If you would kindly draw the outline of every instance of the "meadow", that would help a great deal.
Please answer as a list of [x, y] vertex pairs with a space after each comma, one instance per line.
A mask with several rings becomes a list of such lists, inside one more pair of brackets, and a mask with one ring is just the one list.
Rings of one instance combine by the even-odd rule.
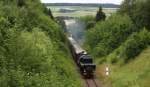
[[[98, 8], [99, 7], [92, 7], [78, 6], [49, 6], [46, 8], [50, 8], [52, 12], [55, 17], [59, 16], [63, 16], [76, 17], [80, 17], [90, 15], [95, 16], [97, 12]], [[103, 8], [103, 11], [107, 14], [105, 15], [109, 16], [117, 11], [117, 8]], [[61, 9], [73, 11], [72, 10], [75, 12], [62, 12], [60, 11]]]

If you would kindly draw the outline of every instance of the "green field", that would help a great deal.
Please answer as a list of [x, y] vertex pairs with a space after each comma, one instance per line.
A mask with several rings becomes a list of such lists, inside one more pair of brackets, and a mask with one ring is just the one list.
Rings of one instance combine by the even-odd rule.
[[109, 79], [113, 80], [112, 85], [114, 87], [149, 87], [150, 75], [150, 69], [149, 71], [150, 61], [149, 63], [150, 59], [150, 55], [149, 53], [150, 51], [150, 47], [146, 49], [140, 54], [140, 55], [135, 58], [137, 59], [130, 62], [130, 63], [121, 67], [113, 67], [112, 70], [111, 78]]
[[[48, 6], [48, 8], [50, 8], [52, 10], [53, 14], [55, 17], [60, 16], [64, 16], [75, 17], [79, 17], [84, 16], [91, 15], [95, 16], [98, 9], [97, 7], [91, 7], [77, 6]], [[103, 10], [107, 15], [108, 16], [112, 15], [111, 14], [116, 12], [117, 8], [103, 8]], [[73, 10], [77, 10], [74, 12], [61, 12], [60, 9]]]

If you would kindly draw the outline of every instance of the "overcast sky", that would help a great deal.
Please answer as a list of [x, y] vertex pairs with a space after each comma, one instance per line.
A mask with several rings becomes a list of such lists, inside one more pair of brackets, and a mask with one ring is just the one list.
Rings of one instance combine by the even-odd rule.
[[40, 0], [44, 3], [110, 3], [119, 4], [124, 0]]

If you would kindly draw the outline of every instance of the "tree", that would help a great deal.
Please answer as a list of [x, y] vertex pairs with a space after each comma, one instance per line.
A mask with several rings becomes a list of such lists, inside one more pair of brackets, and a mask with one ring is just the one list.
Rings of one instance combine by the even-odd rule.
[[133, 9], [135, 1], [136, 0], [125, 0], [122, 4], [120, 8], [122, 8], [118, 11], [121, 13], [125, 13], [131, 16]]
[[96, 15], [96, 22], [100, 21], [105, 20], [106, 16], [104, 12], [102, 11], [102, 7], [100, 6], [98, 11]]
[[25, 5], [25, 1], [23, 0], [18, 0], [17, 4], [20, 8], [21, 7]]
[[122, 4], [120, 8], [119, 13], [124, 14], [126, 14], [130, 16], [135, 25], [139, 28], [147, 27], [145, 28], [150, 29], [150, 23], [149, 25], [150, 19], [150, 7], [149, 6], [150, 0], [125, 0]]
[[41, 3], [40, 4], [40, 0], [0, 0], [0, 87], [69, 87], [81, 87], [80, 80], [79, 78], [78, 80], [78, 75], [75, 71], [74, 67], [71, 62], [72, 61], [69, 57], [69, 52], [65, 43], [65, 41], [62, 41], [63, 37], [65, 38], [63, 33], [60, 28], [60, 27], [55, 21], [50, 19], [48, 15], [48, 8], [46, 15], [43, 12], [44, 10]]
[[54, 17], [52, 13], [50, 7], [48, 10], [48, 14], [52, 20], [53, 18], [54, 20]]
[[136, 31], [138, 29], [135, 29], [133, 24], [129, 16], [127, 15], [122, 15], [116, 14], [118, 15], [114, 15], [108, 18], [107, 20], [96, 23], [96, 25], [92, 28], [87, 31], [86, 35], [86, 39], [85, 43], [93, 56], [103, 57], [109, 54], [110, 53], [119, 46], [121, 45], [121, 43], [125, 41], [129, 35]]

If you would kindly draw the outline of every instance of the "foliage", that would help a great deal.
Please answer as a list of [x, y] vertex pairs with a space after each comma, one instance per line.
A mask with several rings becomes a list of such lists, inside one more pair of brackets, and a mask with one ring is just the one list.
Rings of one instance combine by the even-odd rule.
[[25, 4], [25, 0], [18, 0], [17, 6], [18, 5], [20, 7], [24, 6]]
[[96, 15], [96, 22], [98, 22], [104, 20], [105, 20], [106, 16], [104, 12], [102, 12], [102, 7], [100, 6], [98, 11]]
[[[69, 53], [65, 45], [65, 39], [63, 38], [63, 34], [60, 27], [59, 27], [57, 23], [56, 23], [46, 15], [44, 13], [44, 8], [41, 4], [39, 0], [2, 0], [4, 1], [0, 1], [0, 69], [1, 67], [0, 74], [0, 87], [80, 87], [81, 83], [78, 75], [75, 69], [71, 60], [68, 55]], [[18, 5], [19, 2], [19, 7]]]
[[48, 8], [43, 5], [44, 11], [45, 14], [49, 16], [53, 21], [54, 19], [54, 17], [50, 8]]
[[150, 23], [149, 25], [150, 19], [150, 15], [149, 17], [150, 13], [150, 7], [149, 6], [150, 0], [125, 0], [123, 4], [122, 3], [121, 8], [119, 12], [123, 14], [128, 14], [131, 18], [134, 23], [138, 28], [142, 28], [145, 27], [149, 29], [150, 29]]
[[86, 38], [86, 42], [85, 44], [88, 51], [94, 55], [97, 59], [99, 63], [102, 63], [110, 68], [110, 75], [103, 79], [107, 82], [106, 84], [113, 87], [149, 87], [150, 73], [150, 68], [149, 70], [150, 62], [149, 63], [150, 55], [149, 53], [150, 51], [149, 45], [150, 47], [150, 31], [149, 33], [150, 25], [150, 5], [149, 7], [150, 0], [124, 0], [119, 10], [115, 15], [111, 15], [107, 20], [96, 23], [96, 25], [92, 28], [87, 31]]
[[48, 13], [51, 19], [54, 19], [54, 15], [53, 17], [50, 7], [48, 10]]
[[86, 26], [86, 29], [89, 29], [95, 26], [95, 22], [96, 23], [94, 19], [96, 19], [92, 16], [88, 15], [88, 16], [81, 17], [80, 19], [85, 22]]
[[150, 45], [150, 33], [145, 29], [142, 30], [142, 31], [134, 33], [124, 42], [126, 43], [124, 43], [117, 49], [111, 54], [108, 56], [108, 60], [109, 58], [112, 63], [117, 62], [117, 60], [121, 59], [122, 60], [125, 62], [127, 62], [132, 59], [134, 58], [139, 54], [146, 48]]
[[108, 55], [110, 53], [119, 46], [120, 46], [121, 42], [122, 44], [132, 32], [137, 31], [134, 27], [133, 23], [132, 22], [128, 16], [126, 15], [113, 15], [113, 16], [108, 19], [108, 20], [101, 22], [97, 23], [95, 27], [87, 31], [87, 36], [85, 37], [89, 37], [86, 40], [86, 44], [88, 49], [94, 56], [98, 56], [100, 57]]
[[94, 19], [95, 18], [91, 15], [92, 16], [88, 15], [88, 16], [81, 17], [79, 18], [87, 23], [89, 21], [93, 21]]
[[114, 66], [110, 68], [112, 69], [111, 72], [110, 78], [112, 86], [113, 87], [148, 87], [150, 86], [149, 82], [150, 78], [150, 70], [149, 68], [150, 64], [149, 60], [150, 62], [150, 47], [147, 48], [140, 53], [136, 58], [135, 56], [135, 60], [133, 60], [123, 66], [119, 67], [116, 65], [111, 65]]

